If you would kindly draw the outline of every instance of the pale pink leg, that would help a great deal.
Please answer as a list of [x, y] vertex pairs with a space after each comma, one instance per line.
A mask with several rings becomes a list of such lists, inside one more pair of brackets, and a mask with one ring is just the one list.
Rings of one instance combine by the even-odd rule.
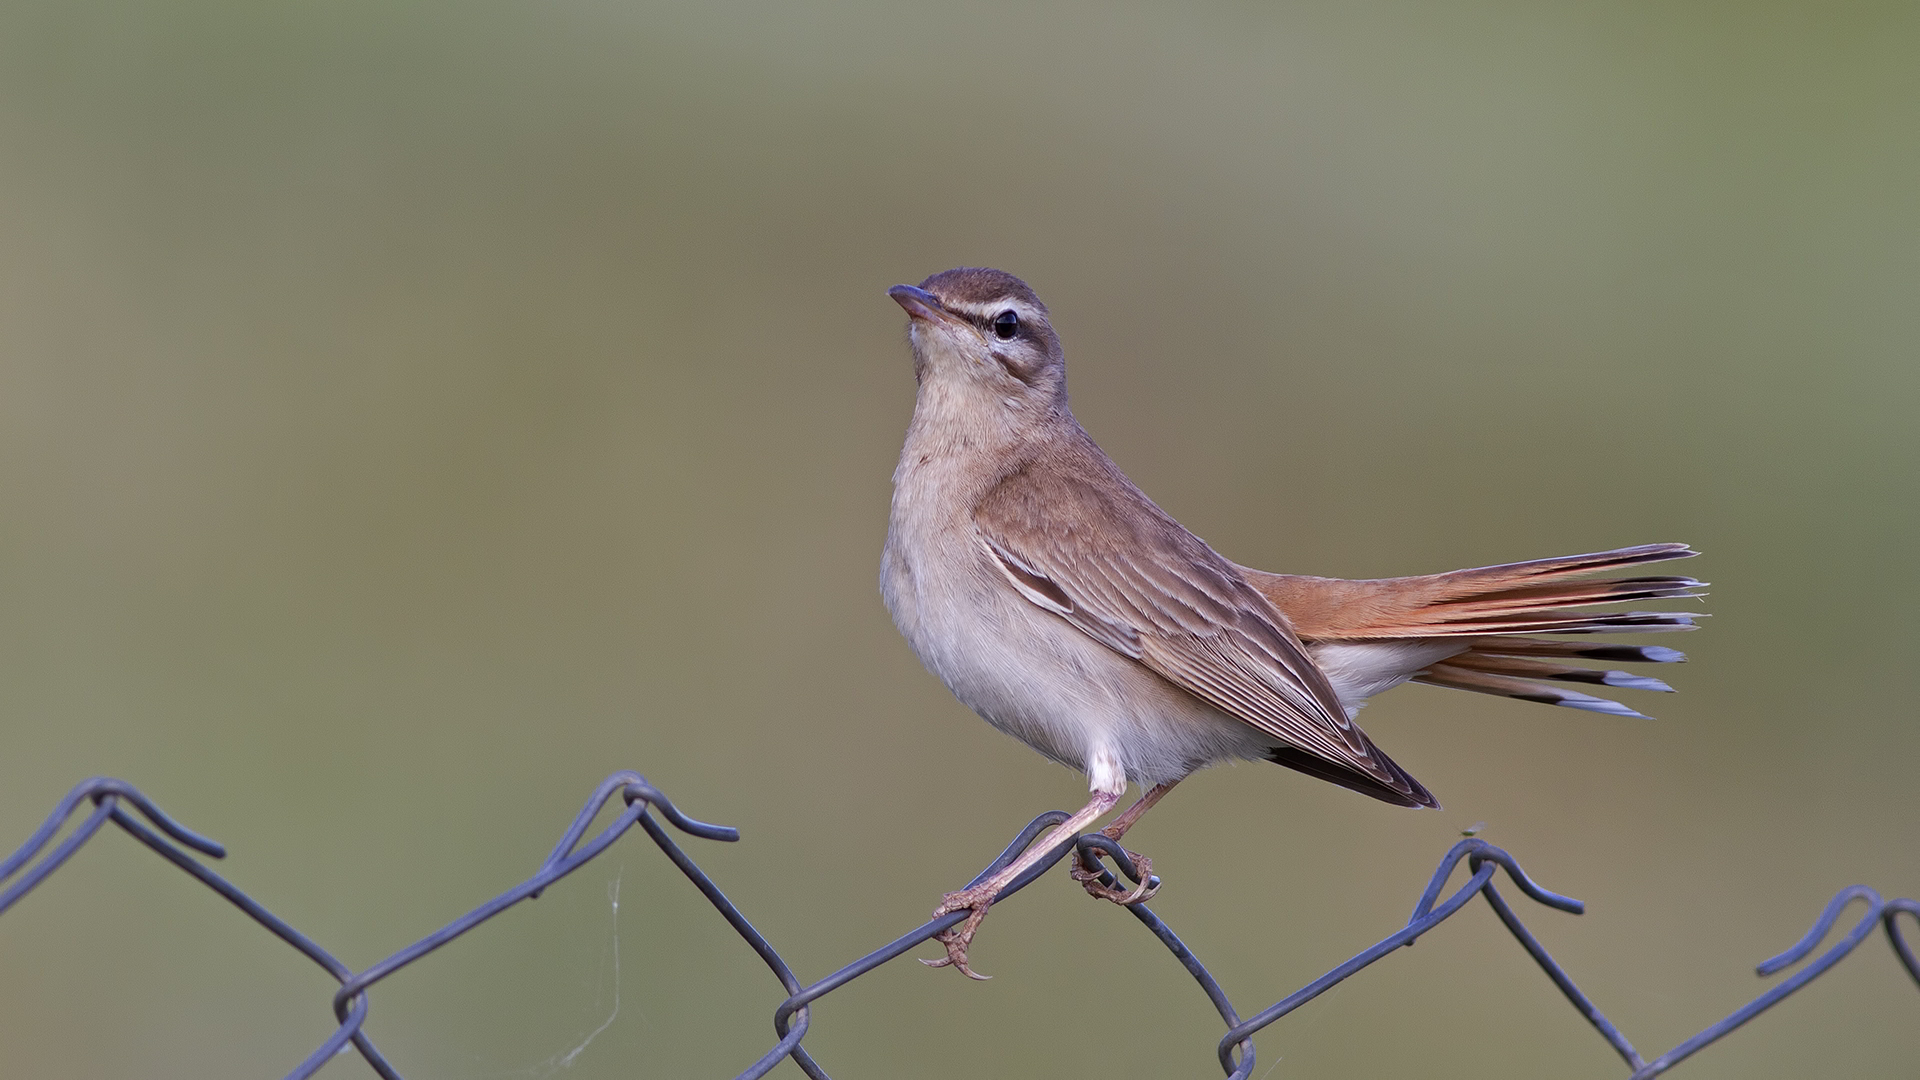
[[933, 914], [935, 918], [964, 909], [971, 909], [972, 914], [966, 921], [944, 932], [935, 939], [944, 945], [948, 956], [937, 960], [921, 960], [931, 967], [952, 965], [970, 978], [983, 980], [990, 977], [973, 972], [968, 965], [967, 949], [990, 906], [1008, 884], [1046, 856], [1054, 839], [1078, 834], [1118, 804], [1120, 793], [1096, 792], [1089, 803], [1059, 825], [1042, 840], [1037, 840], [1009, 865], [977, 885], [947, 895]]
[[[1076, 859], [1071, 873], [1092, 896], [1124, 905], [1139, 903], [1151, 897], [1157, 888], [1151, 882], [1151, 859], [1129, 849], [1127, 853], [1139, 873], [1139, 883], [1129, 890], [1114, 888], [1101, 883], [1098, 865], [1089, 866]], [[1100, 832], [1117, 843], [1135, 823], [1180, 781], [1176, 780], [1156, 785]]]
[[1156, 785], [1143, 794], [1144, 795], [1105, 828], [1101, 832], [1118, 843], [1133, 824], [1167, 794], [1180, 781], [1176, 780]]

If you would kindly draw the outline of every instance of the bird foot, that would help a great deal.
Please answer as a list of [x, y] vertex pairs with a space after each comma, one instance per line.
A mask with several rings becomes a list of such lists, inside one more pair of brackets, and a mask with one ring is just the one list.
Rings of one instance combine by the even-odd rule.
[[947, 894], [933, 913], [935, 919], [962, 910], [970, 910], [971, 914], [966, 920], [946, 930], [932, 939], [942, 944], [947, 955], [939, 959], [921, 959], [921, 963], [934, 968], [952, 966], [970, 979], [985, 981], [992, 977], [973, 971], [969, 965], [968, 948], [999, 890], [982, 885]]
[[1160, 887], [1160, 881], [1152, 875], [1152, 860], [1146, 856], [1123, 848], [1140, 876], [1138, 883], [1129, 888], [1103, 882], [1102, 878], [1118, 879], [1118, 874], [1109, 874], [1093, 855], [1087, 854], [1076, 858], [1070, 866], [1071, 874], [1091, 896], [1125, 906], [1141, 903], [1155, 895]]

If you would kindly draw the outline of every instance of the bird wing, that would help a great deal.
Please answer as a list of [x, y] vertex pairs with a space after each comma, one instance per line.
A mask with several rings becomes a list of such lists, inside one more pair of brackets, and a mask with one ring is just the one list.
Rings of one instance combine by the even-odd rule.
[[1028, 600], [1220, 710], [1301, 751], [1375, 781], [1423, 805], [1437, 805], [1429, 792], [1385, 755], [1349, 720], [1330, 685], [1278, 611], [1230, 563], [1160, 510], [1090, 443], [1086, 451], [1017, 468], [1000, 479], [977, 504], [973, 516], [987, 550], [1010, 582]]

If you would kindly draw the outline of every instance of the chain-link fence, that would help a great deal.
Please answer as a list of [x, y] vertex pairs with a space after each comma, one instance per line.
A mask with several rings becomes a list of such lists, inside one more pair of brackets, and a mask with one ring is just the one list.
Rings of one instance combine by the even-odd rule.
[[[811, 984], [802, 985], [787, 963], [662, 826], [654, 813], [682, 832], [707, 840], [736, 841], [737, 830], [690, 819], [638, 773], [620, 771], [600, 784], [535, 875], [387, 958], [357, 973], [205, 865], [195, 854], [222, 859], [225, 849], [170, 820], [150, 799], [123, 781], [103, 777], [85, 781], [64, 798], [37, 832], [0, 864], [0, 914], [47, 878], [110, 821], [213, 890], [331, 974], [341, 985], [331, 1001], [339, 1027], [286, 1076], [306, 1079], [350, 1045], [386, 1080], [401, 1077], [364, 1031], [372, 986], [595, 859], [637, 823], [769, 967], [788, 995], [772, 1015], [777, 1042], [737, 1078], [761, 1078], [788, 1057], [813, 1080], [826, 1080], [828, 1074], [801, 1044], [809, 1031], [811, 1003], [967, 919], [966, 910], [936, 918]], [[1542, 947], [1494, 883], [1500, 870], [1520, 893], [1545, 906], [1579, 914], [1582, 902], [1547, 891], [1529, 879], [1508, 852], [1478, 839], [1466, 839], [1446, 852], [1406, 925], [1272, 1005], [1244, 1019], [1194, 952], [1143, 903], [1125, 909], [1167, 947], [1207, 995], [1228, 1028], [1218, 1043], [1219, 1062], [1231, 1080], [1246, 1080], [1255, 1066], [1254, 1034], [1455, 915], [1478, 893], [1571, 1003], [1627, 1063], [1633, 1080], [1659, 1075], [1807, 985], [1849, 954], [1879, 926], [1908, 973], [1920, 984], [1920, 959], [1903, 935], [1897, 917], [1904, 912], [1920, 924], [1920, 901], [1884, 898], [1867, 886], [1851, 886], [1835, 895], [1800, 942], [1758, 966], [1760, 976], [1774, 975], [1813, 954], [1849, 905], [1860, 900], [1867, 908], [1841, 940], [1751, 1002], [1650, 1061], [1643, 1056]], [[1100, 861], [1103, 857], [1138, 884], [1137, 869], [1119, 846], [1098, 833], [1048, 839], [1048, 856], [1002, 891], [1002, 901], [1071, 854], [1113, 887], [1119, 881]], [[1069, 815], [1055, 810], [1032, 820], [975, 883], [1007, 864]], [[589, 838], [586, 831], [616, 798], [624, 804], [616, 819]], [[1441, 894], [1463, 860], [1470, 878], [1443, 899]], [[86, 816], [62, 839], [60, 833], [82, 811]]]

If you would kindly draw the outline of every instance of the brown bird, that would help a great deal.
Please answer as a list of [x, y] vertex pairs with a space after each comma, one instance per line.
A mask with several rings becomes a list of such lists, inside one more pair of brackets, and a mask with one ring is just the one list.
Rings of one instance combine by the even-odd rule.
[[[1068, 409], [1063, 352], [1044, 305], [1024, 282], [996, 269], [960, 268], [888, 291], [907, 313], [918, 392], [895, 480], [880, 586], [896, 625], [926, 666], [988, 723], [1089, 777], [1092, 799], [1051, 835], [1077, 834], [1113, 808], [1131, 781], [1145, 793], [1103, 832], [1116, 841], [1175, 784], [1199, 768], [1234, 759], [1267, 759], [1398, 806], [1438, 808], [1434, 795], [1371, 742], [1351, 718], [1369, 697], [1409, 680], [1625, 716], [1641, 715], [1616, 702], [1553, 685], [1569, 683], [1668, 691], [1658, 679], [1570, 664], [1566, 660], [1674, 662], [1685, 658], [1675, 650], [1534, 636], [1692, 629], [1693, 615], [1670, 612], [1595, 613], [1588, 605], [1697, 596], [1700, 582], [1680, 576], [1587, 579], [1594, 572], [1695, 555], [1684, 543], [1657, 544], [1424, 576], [1360, 581], [1267, 573], [1227, 561], [1151, 502], [1094, 443]], [[934, 915], [969, 909], [971, 917], [942, 936], [949, 963], [971, 977], [967, 949], [992, 900], [1051, 846], [1036, 843], [1018, 860], [974, 887], [948, 894]], [[1140, 887], [1122, 893], [1075, 869], [1090, 893], [1127, 904], [1147, 898], [1145, 866]]]

